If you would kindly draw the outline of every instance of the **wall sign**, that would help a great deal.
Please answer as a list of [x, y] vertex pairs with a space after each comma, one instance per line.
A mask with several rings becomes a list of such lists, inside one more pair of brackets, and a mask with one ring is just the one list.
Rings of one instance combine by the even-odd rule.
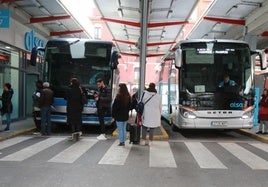
[[0, 9], [0, 28], [9, 28], [10, 26], [10, 11], [7, 9]]
[[43, 40], [36, 36], [35, 35], [34, 31], [33, 30], [29, 32], [26, 32], [24, 38], [24, 43], [26, 50], [30, 51], [35, 47], [44, 47], [45, 43], [44, 40]]

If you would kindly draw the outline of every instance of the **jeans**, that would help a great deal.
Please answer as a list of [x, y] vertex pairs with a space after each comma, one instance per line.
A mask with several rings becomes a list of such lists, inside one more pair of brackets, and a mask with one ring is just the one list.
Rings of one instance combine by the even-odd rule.
[[149, 128], [149, 140], [152, 141], [153, 141], [154, 132], [154, 128], [150, 128], [143, 126], [142, 127], [142, 139], [146, 140], [144, 139], [146, 139], [147, 131]]
[[51, 131], [51, 107], [42, 107], [41, 110], [41, 131], [42, 135], [50, 135]]
[[[260, 120], [259, 129], [259, 131], [263, 132], [267, 132], [268, 132], [268, 121], [266, 121]], [[263, 127], [264, 127], [264, 131], [263, 131]]]
[[11, 120], [11, 113], [5, 113], [1, 116], [4, 116], [5, 114], [6, 118], [6, 126], [7, 124], [6, 129], [8, 129], [10, 128]]
[[116, 121], [116, 123], [119, 135], [119, 141], [120, 143], [124, 143], [126, 140], [126, 136], [127, 130], [126, 132], [127, 121]]

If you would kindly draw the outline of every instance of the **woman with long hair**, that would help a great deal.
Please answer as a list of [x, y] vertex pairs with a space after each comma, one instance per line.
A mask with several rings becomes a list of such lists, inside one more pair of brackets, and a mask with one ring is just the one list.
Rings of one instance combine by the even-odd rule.
[[126, 84], [121, 83], [120, 85], [119, 83], [119, 89], [115, 99], [112, 106], [112, 116], [116, 122], [117, 128], [118, 128], [119, 138], [119, 146], [123, 146], [125, 145], [126, 137], [126, 128], [127, 122], [129, 118], [129, 112], [131, 105], [131, 97], [128, 91]]

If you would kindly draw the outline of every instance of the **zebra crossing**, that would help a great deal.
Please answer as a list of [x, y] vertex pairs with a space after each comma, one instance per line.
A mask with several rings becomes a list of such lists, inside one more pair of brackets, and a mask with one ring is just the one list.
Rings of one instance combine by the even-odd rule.
[[[105, 165], [124, 166], [132, 164], [126, 161], [137, 152], [144, 157], [148, 157], [148, 159], [140, 160], [146, 165], [151, 168], [168, 168], [179, 169], [182, 161], [180, 155], [180, 154], [174, 154], [174, 149], [179, 149], [189, 154], [188, 158], [191, 159], [190, 164], [194, 164], [201, 169], [218, 169], [229, 170], [232, 163], [229, 163], [216, 153], [215, 150], [211, 150], [211, 146], [206, 146], [206, 142], [191, 141], [179, 142], [158, 141], [154, 141], [151, 147], [128, 144], [124, 147], [118, 146], [118, 140], [99, 141], [94, 138], [83, 137], [79, 142], [70, 142], [67, 137], [56, 137], [40, 138], [21, 136], [0, 142], [0, 165], [4, 162], [22, 162], [34, 156], [37, 157], [43, 151], [51, 149], [52, 147], [64, 142], [69, 142], [65, 148], [59, 151], [55, 154], [53, 153], [49, 159], [43, 160], [43, 162], [52, 163], [73, 164], [77, 161], [84, 155], [89, 154], [93, 147], [105, 145], [106, 149], [95, 164], [98, 165]], [[224, 154], [232, 155], [236, 159], [242, 164], [253, 170], [268, 170], [268, 144], [257, 142], [252, 143], [252, 142], [243, 143], [239, 142], [213, 142], [213, 144], [219, 147]], [[249, 146], [252, 149], [257, 149], [261, 156], [254, 152], [247, 149]], [[14, 146], [18, 146], [16, 150], [12, 149], [8, 150]], [[30, 140], [35, 140], [33, 144], [29, 144]], [[28, 140], [28, 144], [24, 145]], [[175, 151], [179, 153], [178, 150]]]

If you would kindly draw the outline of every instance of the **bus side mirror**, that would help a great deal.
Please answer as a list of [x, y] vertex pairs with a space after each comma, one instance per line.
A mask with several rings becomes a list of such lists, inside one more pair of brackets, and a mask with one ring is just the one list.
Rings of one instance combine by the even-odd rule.
[[36, 66], [38, 52], [40, 51], [44, 51], [44, 48], [40, 47], [34, 47], [31, 52], [31, 55], [30, 62], [32, 66]]
[[110, 65], [111, 69], [117, 69], [118, 61], [119, 56], [117, 51], [113, 51], [112, 55], [111, 56], [111, 60]]
[[180, 48], [176, 50], [175, 53], [175, 66], [176, 68], [180, 68], [182, 65], [182, 51]]
[[265, 50], [261, 50], [259, 53], [261, 68], [261, 70], [265, 70], [267, 67], [267, 60]]

